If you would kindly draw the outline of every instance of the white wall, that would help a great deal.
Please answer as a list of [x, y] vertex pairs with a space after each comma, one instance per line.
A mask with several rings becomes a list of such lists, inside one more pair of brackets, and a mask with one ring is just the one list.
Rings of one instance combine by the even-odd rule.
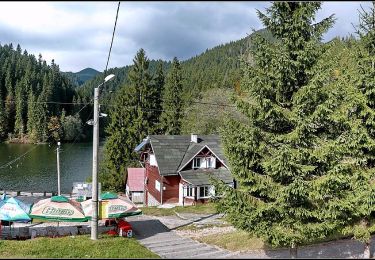
[[132, 192], [132, 201], [135, 203], [143, 203], [144, 197], [144, 193], [142, 192]]
[[158, 166], [157, 163], [156, 158], [154, 154], [150, 154], [150, 165], [153, 166]]

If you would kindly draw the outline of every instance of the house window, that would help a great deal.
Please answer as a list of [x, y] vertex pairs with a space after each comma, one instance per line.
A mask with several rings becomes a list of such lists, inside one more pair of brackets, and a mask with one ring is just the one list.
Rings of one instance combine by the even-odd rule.
[[215, 195], [215, 193], [214, 186], [202, 186], [200, 187], [199, 188], [199, 198], [208, 198]]
[[188, 197], [194, 197], [194, 188], [192, 187], [186, 187], [186, 189], [185, 196]]
[[155, 181], [155, 189], [159, 191], [160, 191], [160, 182], [156, 180]]
[[199, 197], [202, 198], [208, 197], [210, 196], [209, 191], [209, 186], [203, 186], [199, 187]]
[[208, 159], [207, 157], [207, 168], [213, 168], [213, 158], [209, 157]]
[[214, 157], [208, 157], [206, 161], [207, 162], [206, 164], [207, 168], [215, 168], [216, 166], [216, 158]]
[[199, 168], [200, 168], [201, 164], [201, 158], [197, 158], [197, 157], [193, 159], [193, 167], [194, 169]]

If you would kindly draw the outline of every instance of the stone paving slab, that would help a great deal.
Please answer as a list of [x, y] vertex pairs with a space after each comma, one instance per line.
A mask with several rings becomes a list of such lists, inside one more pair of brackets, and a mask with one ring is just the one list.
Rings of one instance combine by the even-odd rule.
[[[132, 225], [135, 238], [143, 245], [163, 258], [200, 258], [206, 256], [211, 256], [215, 258], [225, 258], [234, 254], [230, 251], [219, 249], [218, 248], [201, 243], [189, 238], [184, 238], [178, 235], [167, 227], [159, 220], [153, 217], [141, 215], [128, 218], [128, 222]], [[183, 225], [191, 220], [184, 220]], [[171, 224], [177, 226], [175, 222], [168, 222]]]
[[[217, 258], [227, 258], [236, 254], [239, 254], [237, 253], [229, 252], [225, 250], [219, 250], [215, 252], [209, 252], [200, 254], [199, 257], [204, 259]], [[191, 256], [185, 258], [197, 258], [197, 256], [195, 255]]]
[[157, 243], [149, 244], [145, 243], [143, 244], [150, 248], [167, 248], [174, 247], [183, 246], [187, 244], [192, 244], [192, 241], [190, 240], [183, 239], [180, 239], [171, 241], [167, 242]]
[[[163, 240], [157, 239], [155, 242], [155, 240], [143, 239], [142, 242], [143, 244], [151, 247], [155, 245], [164, 244], [170, 245], [170, 244], [175, 242], [176, 240], [180, 240], [179, 239], [174, 238], [172, 239], [168, 238], [170, 239]], [[187, 239], [181, 239], [181, 240], [185, 240], [188, 241]]]
[[179, 251], [183, 251], [196, 249], [196, 248], [200, 246], [197, 244], [192, 244], [188, 243], [190, 244], [185, 244], [175, 245], [163, 247], [152, 248], [148, 247], [151, 249], [156, 252], [161, 254], [173, 252]]
[[217, 249], [210, 247], [205, 246], [201, 246], [201, 247], [196, 248], [193, 250], [177, 250], [173, 252], [165, 253], [163, 253], [159, 254], [163, 257], [170, 258], [179, 258], [194, 257], [199, 258], [199, 255], [202, 254], [209, 252], [216, 252], [217, 250]]

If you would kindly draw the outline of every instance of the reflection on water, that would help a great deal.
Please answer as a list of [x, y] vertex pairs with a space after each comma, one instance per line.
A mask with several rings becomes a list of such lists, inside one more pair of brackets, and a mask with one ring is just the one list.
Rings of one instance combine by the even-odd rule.
[[[51, 192], [57, 192], [57, 178], [56, 145], [42, 144], [44, 145], [18, 144], [0, 144], [0, 190], [16, 191]], [[71, 192], [73, 182], [79, 182], [86, 181], [87, 177], [92, 176], [92, 143], [76, 143], [72, 144], [61, 144], [60, 157], [61, 193], [67, 193]], [[26, 153], [26, 155], [8, 166], [3, 165]]]

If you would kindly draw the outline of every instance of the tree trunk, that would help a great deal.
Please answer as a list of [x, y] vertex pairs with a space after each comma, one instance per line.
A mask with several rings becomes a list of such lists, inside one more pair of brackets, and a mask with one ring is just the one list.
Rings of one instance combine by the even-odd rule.
[[292, 244], [290, 248], [290, 257], [294, 259], [297, 258], [297, 246], [294, 244]]

